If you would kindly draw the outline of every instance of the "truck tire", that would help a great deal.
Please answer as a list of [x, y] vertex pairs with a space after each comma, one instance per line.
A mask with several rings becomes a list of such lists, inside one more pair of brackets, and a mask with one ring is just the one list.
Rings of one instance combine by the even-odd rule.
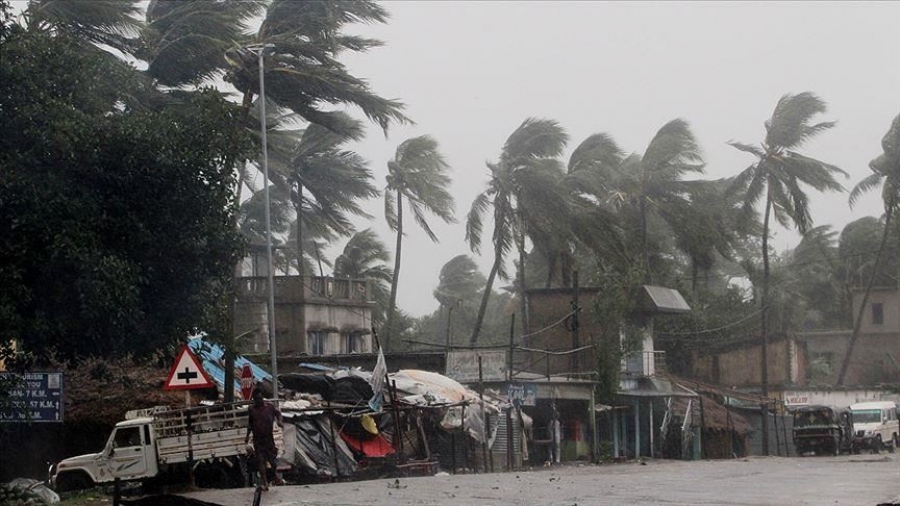
[[214, 463], [204, 463], [198, 466], [195, 471], [194, 477], [196, 485], [201, 488], [213, 488], [220, 489], [229, 488], [231, 484], [228, 471], [225, 467], [216, 462]]
[[67, 492], [86, 489], [94, 486], [93, 480], [86, 474], [82, 472], [65, 472], [59, 474], [56, 479], [56, 492]]

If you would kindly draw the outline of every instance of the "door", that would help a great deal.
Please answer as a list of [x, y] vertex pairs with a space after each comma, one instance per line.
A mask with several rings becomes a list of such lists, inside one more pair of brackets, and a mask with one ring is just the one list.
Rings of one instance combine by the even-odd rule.
[[112, 443], [110, 461], [113, 478], [130, 479], [147, 476], [148, 466], [148, 455], [152, 450], [149, 439], [149, 431], [146, 425], [117, 428]]

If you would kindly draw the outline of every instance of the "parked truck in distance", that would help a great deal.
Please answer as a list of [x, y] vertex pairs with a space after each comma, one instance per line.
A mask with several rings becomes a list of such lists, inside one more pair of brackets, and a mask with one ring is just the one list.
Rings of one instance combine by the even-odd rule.
[[892, 454], [900, 444], [900, 420], [898, 420], [897, 407], [896, 403], [888, 401], [869, 402], [857, 403], [850, 406], [854, 433], [852, 443], [854, 453], [858, 453], [862, 449], [869, 449], [876, 453], [885, 448]]
[[[247, 403], [233, 403], [177, 409], [158, 407], [128, 412], [125, 420], [116, 424], [103, 449], [98, 453], [84, 455], [63, 459], [51, 469], [51, 484], [58, 492], [85, 488], [117, 480], [130, 481], [186, 482], [193, 478], [198, 485], [219, 487], [243, 486], [249, 483], [247, 448], [245, 444], [248, 422]], [[280, 431], [276, 431], [276, 444], [281, 444]]]
[[806, 453], [838, 455], [843, 452], [849, 452], [851, 448], [852, 428], [849, 409], [822, 405], [812, 405], [798, 408], [793, 411], [793, 439], [797, 453], [801, 455]]

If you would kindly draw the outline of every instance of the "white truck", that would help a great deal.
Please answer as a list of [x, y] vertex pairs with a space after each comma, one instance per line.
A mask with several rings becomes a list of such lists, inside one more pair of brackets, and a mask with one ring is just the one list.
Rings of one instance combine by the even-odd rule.
[[888, 401], [876, 401], [852, 404], [849, 408], [851, 413], [853, 429], [852, 447], [853, 453], [859, 453], [860, 449], [868, 448], [877, 453], [880, 449], [885, 448], [892, 454], [900, 444], [900, 423], [898, 419], [896, 403]]
[[[156, 480], [163, 483], [193, 480], [199, 485], [217, 487], [244, 486], [249, 483], [247, 456], [248, 450], [245, 444], [248, 422], [247, 402], [176, 409], [158, 407], [128, 412], [124, 421], [117, 423], [102, 452], [63, 459], [51, 469], [51, 483], [57, 491], [67, 491], [115, 481], [133, 481]], [[281, 431], [275, 430], [276, 444], [281, 446]]]

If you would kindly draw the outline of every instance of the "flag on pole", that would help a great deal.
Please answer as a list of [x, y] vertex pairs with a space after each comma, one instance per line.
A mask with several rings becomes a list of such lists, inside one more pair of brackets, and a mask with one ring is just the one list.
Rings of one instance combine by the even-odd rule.
[[384, 397], [383, 392], [387, 371], [385, 360], [382, 348], [379, 346], [376, 364], [373, 370], [372, 375], [369, 381], [373, 391], [373, 397], [369, 400], [368, 405], [371, 410], [377, 412], [381, 412]]

